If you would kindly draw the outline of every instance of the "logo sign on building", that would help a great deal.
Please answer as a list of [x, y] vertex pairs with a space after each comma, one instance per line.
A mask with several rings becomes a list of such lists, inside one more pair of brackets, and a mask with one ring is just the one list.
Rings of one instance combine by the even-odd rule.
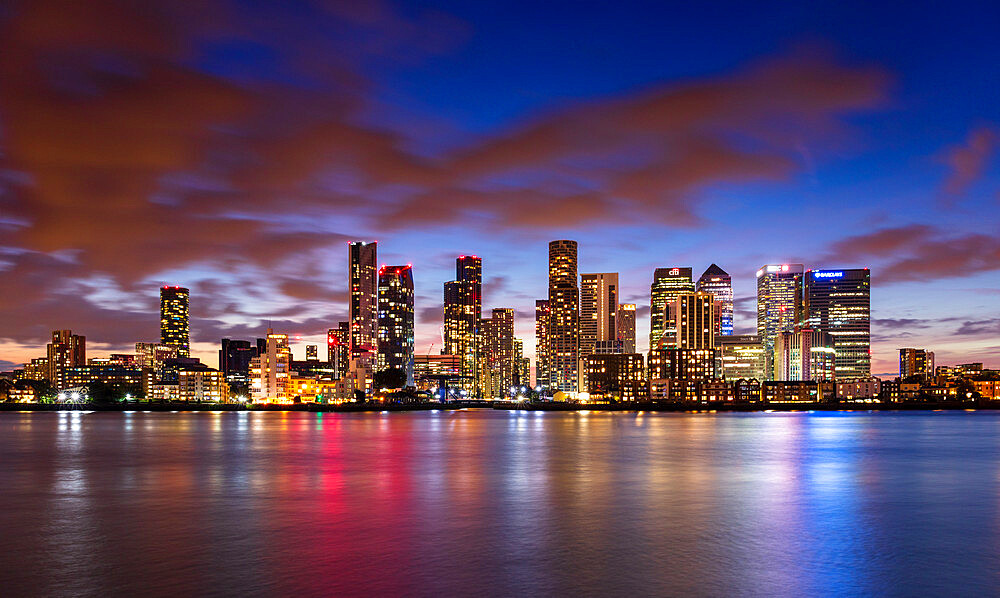
[[814, 278], [825, 279], [830, 279], [841, 278], [845, 275], [843, 271], [818, 271], [813, 273]]
[[669, 275], [674, 276], [676, 276], [680, 274], [680, 269], [678, 268], [674, 268], [669, 271]]

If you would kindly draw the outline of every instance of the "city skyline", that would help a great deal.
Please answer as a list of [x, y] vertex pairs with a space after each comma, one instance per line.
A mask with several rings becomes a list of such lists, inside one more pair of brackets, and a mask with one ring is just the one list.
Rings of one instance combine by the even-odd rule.
[[[279, 4], [188, 10], [155, 1], [149, 13], [98, 2], [67, 24], [56, 4], [34, 2], [0, 14], [0, 125], [0, 369], [9, 370], [36, 356], [54, 329], [78, 330], [95, 354], [125, 352], [135, 340], [156, 341], [156, 288], [167, 284], [191, 289], [191, 354], [214, 365], [220, 338], [258, 338], [269, 326], [288, 333], [296, 356], [349, 319], [343, 243], [363, 239], [382, 241], [377, 265], [414, 263], [415, 347], [420, 354], [441, 337], [440, 295], [457, 255], [483, 255], [482, 306], [515, 308], [515, 335], [534, 356], [534, 300], [547, 297], [546, 244], [554, 238], [579, 241], [579, 272], [618, 272], [621, 303], [637, 303], [637, 352], [648, 350], [648, 288], [655, 268], [691, 267], [696, 277], [714, 262], [733, 277], [735, 334], [753, 333], [754, 271], [763, 264], [803, 263], [808, 268], [871, 268], [873, 374], [894, 373], [900, 346], [927, 347], [941, 363], [1000, 360], [1000, 242], [997, 238], [999, 92], [984, 77], [1000, 57], [993, 32], [974, 4], [908, 7], [902, 20], [886, 8], [857, 4], [815, 7], [808, 17], [796, 11], [722, 10], [717, 18], [641, 4], [585, 12], [515, 3], [508, 8], [522, 19], [495, 19], [487, 6], [388, 4], [363, 15], [342, 6]], [[685, 35], [664, 35], [654, 23], [669, 23]], [[961, 44], [942, 32], [961, 24]], [[275, 23], [275, 31], [261, 32], [258, 22]], [[326, 58], [344, 56], [335, 69]]]

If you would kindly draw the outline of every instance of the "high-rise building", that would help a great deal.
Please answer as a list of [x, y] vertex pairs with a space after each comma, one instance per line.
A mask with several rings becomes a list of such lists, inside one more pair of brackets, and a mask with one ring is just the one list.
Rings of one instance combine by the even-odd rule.
[[350, 333], [351, 373], [355, 378], [356, 389], [369, 393], [373, 390], [373, 377], [377, 348], [377, 242], [351, 242], [349, 246], [350, 310]]
[[674, 326], [669, 317], [668, 307], [679, 292], [695, 292], [695, 285], [692, 279], [692, 269], [688, 267], [675, 267], [671, 268], [656, 268], [650, 292], [650, 350], [658, 346], [673, 346]]
[[796, 308], [796, 285], [804, 270], [803, 264], [781, 264], [779, 265], [764, 265], [756, 272], [757, 284], [757, 335], [760, 339], [765, 352], [765, 376], [773, 376], [774, 344], [777, 333], [794, 330], [796, 322], [795, 314]]
[[580, 297], [579, 351], [581, 357], [591, 354], [597, 342], [617, 340], [617, 315], [619, 286], [617, 273], [593, 273], [591, 274], [581, 274]]
[[836, 354], [836, 376], [838, 380], [868, 378], [871, 373], [870, 328], [870, 269], [858, 269], [830, 270], [811, 270], [805, 273], [801, 286], [800, 325], [827, 333], [831, 336]]
[[510, 308], [493, 308], [491, 318], [482, 320], [481, 330], [482, 348], [480, 355], [482, 378], [482, 394], [484, 398], [508, 398], [511, 387], [520, 386], [517, 382], [520, 364], [515, 349], [514, 324], [514, 310]]
[[676, 295], [672, 303], [668, 307], [668, 318], [674, 327], [673, 340], [672, 346], [681, 349], [711, 349], [715, 347], [715, 338], [714, 329], [716, 309], [713, 294], [705, 292], [681, 292]]
[[288, 380], [290, 373], [291, 354], [287, 334], [277, 334], [268, 328], [266, 340], [266, 350], [258, 356], [251, 359], [251, 393], [254, 401], [276, 403], [290, 403], [292, 399], [287, 392]]
[[232, 340], [224, 337], [221, 342], [221, 348], [219, 354], [219, 369], [224, 379], [229, 385], [230, 389], [234, 395], [241, 396], [249, 393], [250, 375], [250, 365], [252, 358], [258, 355], [256, 347], [246, 340]]
[[411, 265], [403, 266], [384, 266], [379, 270], [378, 321], [378, 370], [398, 369], [406, 372], [406, 386], [413, 386], [414, 324], [414, 291]]
[[514, 357], [517, 369], [517, 375], [513, 385], [520, 387], [530, 387], [530, 359], [524, 357], [524, 348], [522, 339], [514, 338]]
[[179, 357], [190, 357], [189, 324], [189, 289], [177, 286], [163, 286], [160, 290], [161, 340], [161, 344], [169, 345], [177, 347]]
[[901, 348], [899, 351], [899, 374], [901, 381], [914, 376], [918, 376], [926, 382], [933, 378], [935, 370], [935, 362], [934, 353], [924, 349], [908, 348]]
[[697, 284], [697, 291], [710, 293], [714, 296], [716, 305], [715, 326], [715, 337], [732, 335], [734, 330], [734, 297], [730, 275], [714, 263], [700, 277]]
[[616, 324], [617, 340], [623, 341], [623, 353], [636, 353], [636, 304], [626, 303], [624, 304], [619, 304], [616, 316]]
[[577, 242], [569, 240], [557, 240], [549, 243], [549, 274], [548, 301], [550, 313], [550, 321], [548, 329], [549, 341], [547, 352], [549, 371], [549, 387], [552, 392], [560, 391], [575, 392], [577, 387], [579, 344], [579, 291], [577, 275]]
[[720, 353], [722, 377], [732, 382], [740, 379], [761, 381], [765, 379], [765, 365], [764, 350], [759, 337], [755, 335], [734, 335], [717, 338], [717, 347]]
[[51, 341], [47, 346], [47, 378], [56, 389], [63, 389], [65, 385], [63, 372], [66, 368], [86, 366], [86, 336], [72, 334], [72, 330], [57, 330], [52, 332]]
[[338, 328], [332, 328], [328, 330], [328, 361], [329, 365], [333, 371], [333, 378], [337, 380], [343, 378], [347, 375], [350, 368], [350, 322], [339, 322]]
[[806, 328], [798, 328], [793, 331], [784, 331], [778, 334], [775, 341], [773, 372], [771, 379], [779, 381], [835, 381], [835, 364], [836, 354], [832, 337], [823, 331]]
[[455, 387], [477, 395], [480, 376], [478, 370], [479, 360], [476, 349], [481, 345], [479, 338], [482, 315], [482, 262], [480, 257], [461, 255], [456, 260], [456, 280], [444, 283], [444, 344], [442, 354], [459, 356], [462, 360], [462, 367], [459, 380], [455, 383]]
[[536, 386], [541, 387], [548, 388], [549, 382], [548, 352], [549, 338], [548, 329], [551, 317], [548, 299], [535, 300], [535, 335], [536, 341], [535, 376]]

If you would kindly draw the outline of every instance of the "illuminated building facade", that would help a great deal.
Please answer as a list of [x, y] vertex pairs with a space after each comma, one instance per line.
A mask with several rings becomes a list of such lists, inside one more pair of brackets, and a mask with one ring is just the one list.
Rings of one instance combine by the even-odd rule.
[[579, 359], [579, 291], [577, 276], [577, 242], [570, 240], [557, 240], [549, 243], [549, 274], [548, 299], [550, 314], [548, 333], [549, 339], [547, 354], [549, 373], [549, 389], [553, 392], [559, 391], [572, 392], [577, 391]]
[[719, 378], [718, 365], [718, 351], [714, 349], [688, 349], [666, 348], [661, 347], [650, 351], [648, 367], [648, 374], [651, 381], [657, 379], [677, 379], [699, 381]]
[[462, 362], [461, 356], [441, 354], [419, 354], [414, 356], [414, 374], [415, 384], [418, 390], [428, 390], [451, 384], [461, 378]]
[[514, 310], [510, 308], [493, 308], [491, 318], [482, 320], [482, 333], [483, 347], [480, 355], [482, 378], [482, 398], [505, 398], [510, 396], [510, 387], [520, 386], [517, 382], [520, 363], [515, 351], [514, 324]]
[[603, 397], [623, 401], [636, 401], [646, 398], [648, 387], [645, 375], [643, 355], [636, 353], [620, 354], [591, 354], [583, 359], [586, 384], [592, 398]]
[[617, 340], [623, 341], [623, 353], [636, 353], [636, 304], [625, 303], [618, 306], [616, 317], [616, 326]]
[[246, 340], [235, 340], [224, 338], [221, 342], [221, 348], [219, 352], [219, 369], [233, 394], [237, 396], [243, 396], [249, 394], [250, 380], [250, 364], [253, 357], [257, 356], [257, 347]]
[[160, 288], [161, 344], [177, 347], [178, 357], [188, 357], [190, 353], [189, 326], [189, 290], [183, 287], [175, 286], [165, 286]]
[[535, 383], [537, 387], [549, 388], [549, 377], [548, 354], [549, 337], [548, 330], [551, 316], [548, 299], [535, 300], [535, 328], [536, 348], [535, 371]]
[[112, 393], [116, 393], [118, 398], [124, 398], [126, 393], [139, 393], [143, 387], [142, 370], [111, 364], [93, 365], [70, 366], [62, 369], [61, 373], [62, 385], [57, 388], [60, 390], [81, 387], [94, 383], [105, 385]]
[[650, 292], [650, 349], [661, 346], [673, 346], [673, 336], [675, 327], [668, 314], [668, 308], [678, 293], [695, 291], [695, 285], [692, 279], [692, 269], [688, 267], [675, 267], [671, 268], [657, 268], [654, 272], [654, 276]]
[[731, 278], [728, 273], [713, 263], [700, 277], [697, 283], [697, 291], [713, 294], [716, 307], [714, 332], [716, 337], [733, 335], [734, 329], [733, 321], [734, 317], [734, 298]]
[[73, 334], [71, 330], [57, 330], [52, 332], [51, 341], [47, 346], [47, 378], [56, 389], [69, 388], [68, 384], [63, 378], [63, 369], [77, 367], [86, 365], [86, 340], [85, 336]]
[[781, 332], [794, 330], [796, 322], [796, 294], [797, 282], [803, 273], [805, 267], [801, 264], [763, 265], [756, 273], [757, 285], [757, 335], [760, 339], [765, 352], [765, 374], [769, 377], [773, 374], [774, 344], [776, 336]]
[[580, 289], [579, 351], [582, 358], [593, 353], [594, 346], [598, 342], [618, 339], [617, 330], [617, 315], [619, 286], [617, 273], [593, 273], [580, 275], [581, 282]]
[[306, 361], [318, 361], [318, 345], [306, 345]]
[[266, 350], [251, 361], [251, 395], [256, 402], [285, 403], [291, 403], [291, 398], [287, 393], [287, 384], [290, 373], [290, 366], [291, 356], [287, 334], [275, 334], [272, 329], [267, 329]]
[[351, 242], [349, 247], [350, 309], [350, 373], [355, 378], [356, 389], [370, 394], [373, 388], [373, 377], [377, 348], [377, 242]]
[[765, 365], [764, 350], [759, 337], [755, 335], [734, 335], [717, 338], [717, 347], [719, 351], [721, 362], [721, 373], [723, 378], [730, 381], [743, 379], [761, 381], [765, 379]]
[[836, 376], [835, 372], [836, 354], [832, 337], [823, 331], [804, 328], [793, 331], [785, 331], [778, 334], [775, 341], [772, 379], [782, 381], [833, 381]]
[[530, 372], [530, 359], [524, 356], [524, 350], [523, 341], [518, 338], [514, 338], [514, 345], [515, 362], [517, 366], [517, 375], [514, 384], [517, 386], [531, 387]]
[[831, 336], [836, 354], [836, 378], [868, 378], [871, 372], [870, 327], [870, 270], [863, 269], [826, 270], [811, 270], [805, 273], [801, 287], [800, 325], [825, 332]]
[[935, 370], [935, 362], [934, 353], [924, 349], [908, 348], [903, 348], [899, 350], [899, 375], [901, 380], [914, 376], [920, 376], [924, 381], [929, 381], [933, 378]]
[[336, 379], [344, 378], [348, 373], [350, 366], [350, 326], [349, 322], [339, 322], [338, 328], [332, 328], [328, 330], [327, 343], [327, 352], [328, 362], [333, 372], [333, 377]]
[[229, 387], [222, 372], [209, 368], [193, 368], [178, 370], [177, 393], [177, 400], [191, 402], [226, 402], [229, 398]]
[[477, 256], [461, 255], [456, 260], [456, 280], [444, 283], [444, 346], [441, 352], [447, 355], [459, 355], [462, 359], [461, 378], [456, 382], [456, 386], [470, 393], [477, 394], [480, 379], [478, 349], [482, 343], [480, 337], [480, 324], [482, 317], [482, 260]]
[[664, 340], [664, 346], [671, 346], [682, 349], [711, 349], [715, 346], [714, 341], [715, 337], [714, 330], [716, 309], [713, 294], [702, 292], [681, 292], [676, 295], [672, 303], [668, 307], [668, 315], [669, 321], [674, 328], [673, 335], [668, 331], [663, 338], [674, 341], [669, 345]]
[[401, 266], [384, 266], [379, 270], [378, 319], [378, 370], [398, 369], [406, 372], [406, 386], [413, 386], [414, 326], [414, 294], [412, 268], [409, 264]]

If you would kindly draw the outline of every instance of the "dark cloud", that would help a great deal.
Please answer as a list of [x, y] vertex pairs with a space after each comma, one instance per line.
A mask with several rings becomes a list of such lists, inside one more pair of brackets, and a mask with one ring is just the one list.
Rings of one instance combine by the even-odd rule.
[[428, 325], [441, 325], [443, 322], [443, 307], [440, 305], [436, 306], [419, 308], [417, 311], [417, 319], [418, 323]]
[[963, 322], [960, 327], [956, 330], [954, 334], [964, 336], [993, 336], [1000, 335], [1000, 318], [989, 319]]
[[962, 144], [951, 147], [945, 152], [944, 161], [950, 170], [943, 185], [942, 190], [947, 199], [953, 199], [964, 194], [982, 175], [995, 151], [1000, 138], [1000, 134], [995, 127], [985, 126], [972, 130]]
[[0, 371], [10, 371], [22, 366], [20, 364], [5, 360], [0, 360]]
[[927, 328], [931, 325], [927, 320], [910, 318], [876, 318], [871, 321], [874, 326], [893, 329], [914, 328]]

